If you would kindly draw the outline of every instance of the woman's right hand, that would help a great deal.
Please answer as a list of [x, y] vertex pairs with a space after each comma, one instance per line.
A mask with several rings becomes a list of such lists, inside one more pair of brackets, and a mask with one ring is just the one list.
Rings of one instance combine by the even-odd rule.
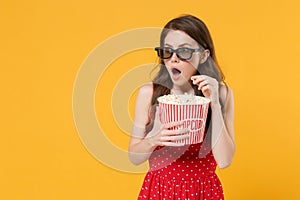
[[[155, 115], [154, 124], [152, 130], [149, 132], [145, 138], [151, 145], [155, 147], [160, 146], [181, 146], [185, 144], [178, 142], [180, 140], [185, 139], [189, 137], [189, 130], [185, 128], [184, 129], [180, 128], [183, 124], [183, 122], [173, 122], [165, 124], [162, 124], [160, 120], [160, 112], [158, 108], [157, 106]], [[175, 127], [178, 126], [178, 130], [171, 130], [171, 128]]]

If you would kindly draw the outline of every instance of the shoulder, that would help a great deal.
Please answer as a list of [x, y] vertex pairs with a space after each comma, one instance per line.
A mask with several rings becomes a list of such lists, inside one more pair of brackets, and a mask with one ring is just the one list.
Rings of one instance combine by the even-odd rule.
[[150, 105], [153, 93], [153, 84], [151, 83], [147, 83], [140, 87], [138, 93], [136, 101], [138, 107], [139, 106], [142, 104], [142, 105], [146, 105], [148, 106]]
[[135, 108], [134, 121], [135, 125], [141, 126], [143, 127], [148, 123], [149, 119], [149, 109], [151, 105], [152, 94], [153, 88], [152, 83], [147, 83], [139, 88], [138, 94], [136, 99]]
[[138, 96], [146, 97], [147, 98], [152, 97], [153, 91], [153, 85], [151, 81], [150, 83], [144, 84], [144, 85], [140, 87], [138, 94]]

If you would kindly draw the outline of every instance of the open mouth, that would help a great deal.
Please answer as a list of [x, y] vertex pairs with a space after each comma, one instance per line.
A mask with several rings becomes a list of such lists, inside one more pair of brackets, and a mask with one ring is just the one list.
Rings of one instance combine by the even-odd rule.
[[179, 69], [173, 68], [171, 69], [173, 70], [171, 70], [173, 74], [173, 75], [177, 75], [181, 74], [181, 71]]

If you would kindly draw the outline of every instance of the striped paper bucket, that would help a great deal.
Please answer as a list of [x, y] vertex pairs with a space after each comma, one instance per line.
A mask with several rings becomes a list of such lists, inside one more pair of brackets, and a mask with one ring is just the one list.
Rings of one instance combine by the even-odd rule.
[[209, 105], [210, 100], [204, 97], [187, 95], [165, 95], [158, 98], [160, 113], [160, 119], [163, 124], [172, 122], [183, 121], [183, 125], [180, 127], [175, 127], [171, 130], [176, 130], [179, 128], [187, 128], [189, 131], [189, 138], [184, 139], [176, 141], [177, 142], [185, 145], [190, 144], [194, 144], [202, 142], [204, 134], [207, 116]]

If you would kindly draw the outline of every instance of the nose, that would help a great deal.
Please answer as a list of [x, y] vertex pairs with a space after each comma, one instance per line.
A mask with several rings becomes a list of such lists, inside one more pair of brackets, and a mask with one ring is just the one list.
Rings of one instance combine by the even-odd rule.
[[178, 58], [176, 53], [174, 51], [173, 54], [171, 58], [170, 59], [171, 62], [179, 62], [179, 58]]

